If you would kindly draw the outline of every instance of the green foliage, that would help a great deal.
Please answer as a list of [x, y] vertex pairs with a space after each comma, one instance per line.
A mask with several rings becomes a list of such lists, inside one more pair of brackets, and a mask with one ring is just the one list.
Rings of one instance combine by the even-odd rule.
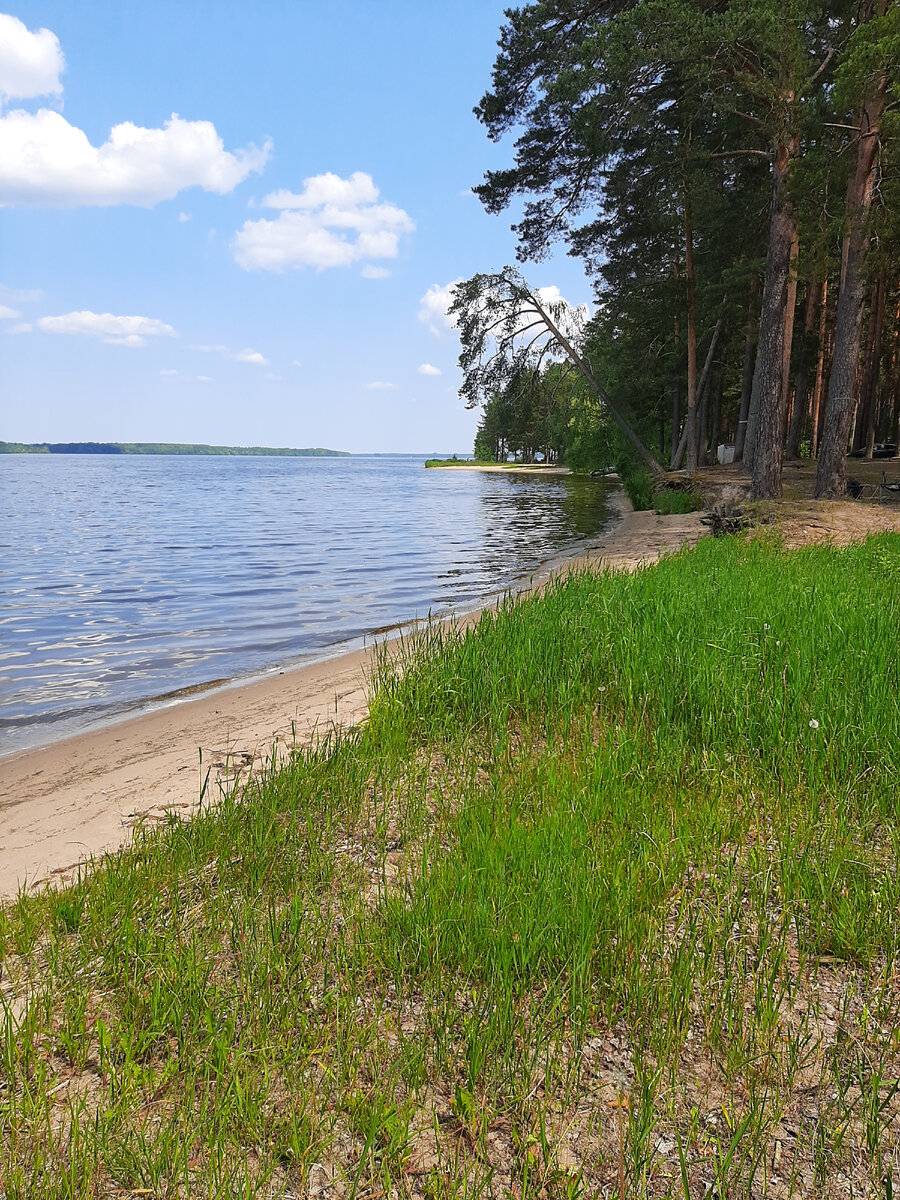
[[684, 514], [695, 511], [701, 511], [703, 507], [703, 500], [699, 490], [686, 491], [673, 488], [665, 488], [655, 492], [652, 502], [653, 509], [662, 514]]
[[[701, 434], [701, 455], [737, 435], [746, 333], [757, 323], [767, 252], [773, 181], [772, 157], [787, 155], [787, 191], [799, 235], [799, 299], [827, 279], [830, 304], [840, 287], [847, 176], [855, 164], [860, 103], [883, 71], [889, 80], [888, 104], [879, 132], [877, 199], [869, 219], [876, 246], [871, 276], [884, 269], [894, 296], [900, 255], [897, 82], [900, 77], [900, 9], [895, 2], [861, 5], [794, 0], [776, 6], [763, 0], [631, 0], [609, 5], [573, 0], [562, 19], [548, 0], [538, 0], [506, 13], [491, 85], [476, 111], [494, 141], [515, 130], [510, 165], [488, 171], [476, 192], [489, 212], [499, 213], [521, 201], [525, 210], [515, 225], [521, 261], [541, 259], [560, 239], [581, 260], [596, 289], [596, 314], [581, 348], [584, 356], [644, 445], [673, 448], [686, 413], [688, 309], [694, 309], [700, 356], [720, 316], [723, 322], [714, 368], [715, 395]], [[893, 440], [900, 417], [900, 397], [890, 355], [883, 353], [877, 440]], [[799, 330], [793, 340], [793, 380], [815, 355], [814, 335], [804, 338]], [[689, 227], [694, 269], [692, 304], [688, 299], [685, 253]], [[896, 303], [891, 299], [889, 333], [895, 333]], [[769, 454], [778, 439], [773, 433], [765, 440]]]

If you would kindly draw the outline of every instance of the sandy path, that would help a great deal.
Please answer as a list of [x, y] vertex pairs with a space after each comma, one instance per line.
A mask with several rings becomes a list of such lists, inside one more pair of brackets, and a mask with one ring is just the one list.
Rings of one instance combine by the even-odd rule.
[[[203, 754], [203, 776], [209, 769], [208, 794], [213, 795], [253, 763], [309, 739], [315, 730], [355, 723], [366, 715], [366, 673], [372, 664], [371, 649], [290, 670], [259, 682], [231, 687], [0, 761], [0, 897], [13, 896], [23, 884], [33, 887], [47, 880], [66, 881], [79, 862], [124, 844], [138, 821], [161, 819], [167, 810], [185, 815], [197, 806], [200, 790], [200, 747]], [[557, 571], [593, 561], [627, 569], [694, 542], [705, 532], [697, 513], [665, 517], [631, 511], [619, 493], [624, 518], [592, 553], [572, 560]]]

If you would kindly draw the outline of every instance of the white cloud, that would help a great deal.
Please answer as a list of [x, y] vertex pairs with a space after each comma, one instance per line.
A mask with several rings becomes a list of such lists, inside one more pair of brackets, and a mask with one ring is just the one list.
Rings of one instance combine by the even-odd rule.
[[195, 352], [220, 354], [233, 361], [263, 366], [270, 365], [270, 361], [259, 352], [248, 347], [238, 352], [232, 352], [225, 344], [196, 344], [187, 348]]
[[178, 223], [184, 223], [189, 222], [192, 218], [192, 214], [183, 211], [178, 213]]
[[28, 303], [38, 301], [43, 298], [43, 292], [39, 289], [14, 289], [0, 283], [0, 298], [17, 303]]
[[264, 376], [265, 379], [271, 381], [280, 381], [282, 377], [276, 373], [267, 372]]
[[293, 361], [292, 359], [292, 364], [296, 367], [301, 367], [303, 363], [299, 360], [295, 359]]
[[139, 316], [119, 316], [109, 313], [100, 314], [85, 310], [57, 316], [43, 317], [37, 321], [38, 328], [45, 332], [65, 334], [79, 334], [101, 338], [108, 343], [132, 347], [145, 346], [147, 337], [165, 336], [170, 337], [178, 336], [173, 328], [158, 319]]
[[11, 329], [6, 332], [17, 333], [29, 333], [33, 331], [33, 324], [26, 322], [16, 323]]
[[234, 361], [244, 363], [263, 366], [269, 365], [269, 360], [263, 356], [260, 352], [249, 349], [245, 349], [233, 355]]
[[161, 128], [147, 129], [126, 121], [113, 127], [105, 144], [94, 148], [83, 131], [69, 124], [61, 114], [43, 108], [34, 114], [18, 109], [0, 117], [0, 205], [66, 206], [131, 204], [149, 207], [176, 196], [181, 190], [196, 186], [221, 194], [230, 192], [252, 172], [261, 170], [269, 156], [270, 142], [261, 149], [252, 146], [234, 153], [226, 151], [214, 125], [208, 121], [187, 121], [174, 114]]
[[204, 375], [198, 375], [196, 378], [198, 382], [211, 382], [211, 377]]
[[[584, 327], [590, 318], [590, 308], [588, 304], [573, 305], [562, 296], [556, 285], [535, 289], [535, 293], [541, 305], [564, 335], [577, 343], [583, 334]], [[523, 325], [530, 323], [537, 315], [533, 309], [530, 315], [527, 309], [523, 315]]]
[[163, 369], [160, 371], [160, 375], [166, 377], [175, 377], [179, 375], [178, 371], [174, 369]]
[[303, 193], [293, 193], [286, 189], [280, 189], [263, 198], [262, 206], [278, 209], [312, 209], [329, 206], [348, 207], [376, 204], [380, 193], [369, 174], [357, 171], [345, 180], [331, 172], [305, 179]]
[[365, 264], [360, 272], [363, 278], [375, 280], [382, 279], [390, 277], [391, 273], [388, 269], [370, 264]]
[[355, 172], [347, 179], [328, 173], [306, 179], [301, 194], [280, 189], [263, 200], [263, 206], [282, 210], [277, 218], [247, 221], [234, 237], [234, 256], [239, 265], [248, 270], [259, 269], [279, 272], [287, 268], [314, 267], [319, 270], [335, 267], [344, 267], [360, 260], [394, 258], [398, 255], [400, 236], [416, 228], [406, 212], [394, 205], [378, 201], [379, 193], [370, 176], [361, 172]]
[[418, 373], [428, 376], [439, 376], [441, 373], [440, 369], [428, 363], [424, 363], [418, 367]]
[[397, 390], [397, 385], [391, 382], [383, 381], [373, 381], [365, 384], [365, 390], [375, 391], [380, 390]]
[[0, 13], [0, 104], [12, 98], [27, 99], [45, 95], [59, 95], [63, 91], [59, 76], [65, 68], [65, 61], [57, 36], [44, 27], [32, 33], [23, 22], [12, 15]]
[[0, 319], [15, 319], [21, 316], [21, 312], [6, 305], [0, 304]]
[[452, 291], [461, 280], [457, 279], [445, 285], [433, 284], [421, 298], [418, 319], [428, 326], [432, 333], [439, 335], [454, 328], [454, 323], [447, 313], [453, 301]]

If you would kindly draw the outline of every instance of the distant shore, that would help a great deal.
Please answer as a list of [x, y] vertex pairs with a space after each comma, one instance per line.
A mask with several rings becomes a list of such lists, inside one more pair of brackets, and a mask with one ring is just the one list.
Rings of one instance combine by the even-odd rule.
[[300, 457], [349, 457], [349, 452], [317, 447], [305, 448], [285, 448], [253, 446], [225, 446], [202, 444], [162, 443], [137, 443], [95, 442], [23, 443], [0, 441], [0, 454], [65, 454], [88, 455], [180, 455], [213, 456]]
[[[164, 820], [166, 811], [184, 816], [197, 808], [202, 784], [208, 800], [255, 765], [286, 753], [332, 725], [352, 726], [367, 713], [367, 681], [373, 666], [372, 649], [349, 652], [322, 662], [292, 668], [255, 682], [232, 684], [45, 747], [25, 751], [0, 761], [0, 896], [12, 897], [23, 883], [71, 879], [79, 863], [124, 844], [139, 823]], [[626, 570], [697, 541], [704, 531], [697, 513], [671, 517], [632, 511], [622, 492], [614, 497], [622, 517], [592, 549], [532, 577], [531, 586], [539, 586], [552, 574], [594, 563]], [[474, 622], [481, 609], [458, 619]]]

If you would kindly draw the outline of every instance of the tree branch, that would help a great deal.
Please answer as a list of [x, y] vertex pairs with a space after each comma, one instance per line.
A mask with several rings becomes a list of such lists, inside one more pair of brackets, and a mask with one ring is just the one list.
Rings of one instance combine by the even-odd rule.
[[834, 46], [829, 46], [827, 53], [825, 58], [819, 67], [805, 84], [801, 88], [798, 94], [798, 98], [803, 96], [806, 92], [815, 82], [828, 66], [836, 52]]
[[772, 155], [770, 151], [759, 150], [755, 149], [740, 149], [738, 150], [727, 151], [708, 154], [708, 157], [712, 159], [723, 159], [733, 157], [756, 157], [771, 161]]

